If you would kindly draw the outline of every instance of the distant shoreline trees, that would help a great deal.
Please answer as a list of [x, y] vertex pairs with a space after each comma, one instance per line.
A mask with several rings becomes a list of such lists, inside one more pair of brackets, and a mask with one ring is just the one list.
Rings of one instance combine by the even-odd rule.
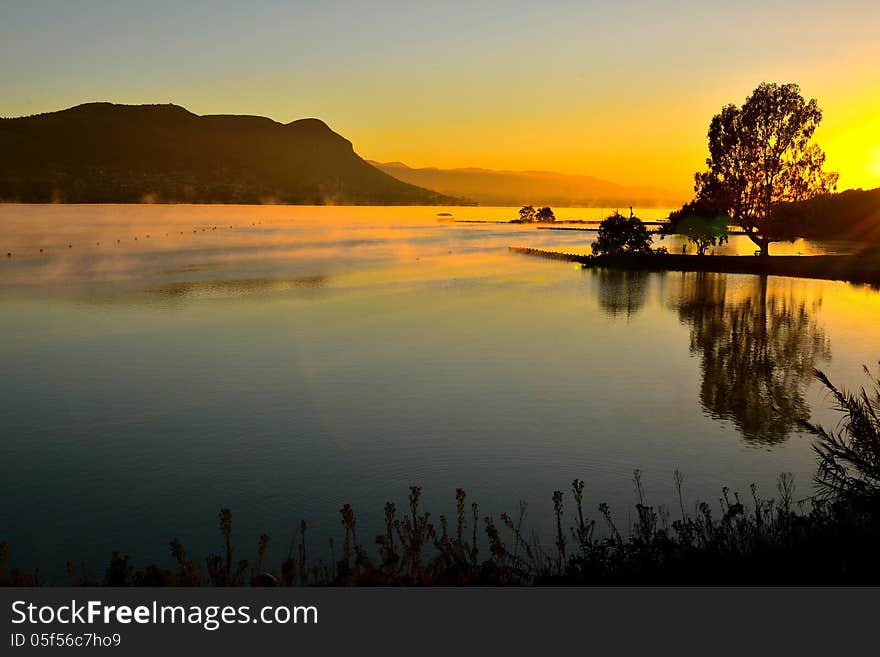
[[532, 222], [535, 220], [536, 212], [534, 207], [530, 205], [527, 205], [520, 208], [519, 213], [519, 222]]
[[555, 222], [556, 219], [553, 210], [548, 206], [544, 206], [537, 210], [535, 217], [538, 222]]
[[535, 222], [544, 223], [555, 222], [556, 219], [555, 214], [549, 206], [544, 206], [537, 209], [530, 205], [527, 205], [520, 208], [519, 213], [519, 219], [513, 221], [516, 223], [531, 223]]

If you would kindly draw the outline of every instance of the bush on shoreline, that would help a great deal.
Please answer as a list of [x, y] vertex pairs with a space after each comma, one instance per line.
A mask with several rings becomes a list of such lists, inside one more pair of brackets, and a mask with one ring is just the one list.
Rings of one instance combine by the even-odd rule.
[[605, 255], [638, 254], [652, 253], [652, 237], [641, 220], [630, 212], [630, 217], [625, 217], [616, 211], [601, 222], [598, 229], [597, 238], [591, 245], [592, 254], [600, 256]]

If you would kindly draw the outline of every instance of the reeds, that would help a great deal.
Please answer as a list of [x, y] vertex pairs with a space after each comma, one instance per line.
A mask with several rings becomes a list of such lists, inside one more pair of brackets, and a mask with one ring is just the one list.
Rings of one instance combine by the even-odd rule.
[[[554, 534], [550, 545], [524, 530], [528, 506], [521, 502], [517, 517], [481, 515], [477, 503], [468, 504], [464, 489], [455, 490], [456, 516], [454, 529], [442, 515], [437, 528], [420, 505], [421, 487], [410, 487], [408, 512], [400, 518], [393, 502], [385, 504], [384, 531], [377, 536], [375, 556], [358, 542], [356, 511], [348, 504], [341, 508], [342, 552], [337, 560], [332, 547], [330, 562], [307, 563], [305, 520], [296, 525], [285, 559], [274, 569], [269, 562], [269, 535], [260, 535], [252, 569], [247, 560], [235, 560], [231, 509], [223, 509], [218, 516], [222, 553], [209, 555], [202, 567], [188, 556], [181, 541], [175, 537], [168, 543], [174, 568], [166, 569], [153, 565], [137, 569], [128, 556], [115, 551], [102, 578], [96, 583], [84, 568], [80, 574], [68, 563], [69, 585], [156, 586], [437, 585], [495, 585], [661, 583], [799, 583], [815, 581], [817, 562], [823, 582], [880, 581], [880, 566], [872, 556], [880, 546], [880, 507], [856, 506], [847, 501], [817, 499], [809, 503], [796, 503], [793, 479], [787, 473], [779, 476], [776, 499], [762, 499], [754, 485], [747, 505], [737, 493], [723, 487], [716, 509], [704, 501], [689, 507], [682, 490], [684, 478], [677, 470], [673, 478], [679, 497], [680, 517], [670, 523], [668, 510], [650, 505], [639, 470], [633, 479], [636, 500], [626, 536], [618, 529], [608, 504], [598, 504], [598, 515], [605, 517], [605, 528], [600, 532], [587, 510], [584, 481], [576, 479], [571, 483], [572, 509], [567, 512], [566, 494], [555, 490], [546, 508], [553, 518]], [[0, 542], [0, 584], [36, 585], [40, 578], [9, 568], [9, 546]], [[486, 550], [481, 555], [479, 527]], [[867, 565], [853, 557], [864, 554]]]
[[857, 392], [844, 391], [836, 387], [823, 372], [816, 370], [816, 376], [834, 400], [835, 408], [843, 415], [837, 430], [828, 430], [821, 426], [806, 423], [806, 427], [816, 438], [813, 447], [817, 456], [818, 466], [816, 480], [822, 495], [827, 498], [877, 498], [880, 494], [880, 377], [872, 375], [868, 367], [863, 368], [870, 382], [868, 388], [863, 387]]

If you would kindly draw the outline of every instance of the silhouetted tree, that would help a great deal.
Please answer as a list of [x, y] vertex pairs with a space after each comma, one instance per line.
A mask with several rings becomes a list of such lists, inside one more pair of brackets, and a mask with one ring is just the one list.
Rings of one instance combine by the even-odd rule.
[[680, 221], [676, 227], [676, 233], [686, 236], [687, 240], [695, 245], [698, 255], [704, 255], [710, 246], [714, 247], [727, 242], [729, 237], [726, 217], [718, 217], [714, 219], [708, 219], [698, 216], [691, 216]]
[[594, 255], [611, 255], [627, 253], [651, 253], [651, 237], [642, 221], [636, 216], [625, 217], [618, 212], [615, 212], [600, 223], [597, 240], [592, 244], [592, 251]]
[[672, 211], [667, 218], [668, 223], [661, 229], [663, 234], [679, 234], [678, 227], [683, 221], [695, 217], [707, 220], [722, 218], [727, 222], [731, 220], [722, 194], [717, 188], [717, 183], [715, 189], [703, 188], [700, 194], [677, 210]]
[[523, 222], [532, 222], [535, 220], [536, 212], [534, 207], [530, 205], [527, 205], [522, 207], [519, 211], [519, 220]]
[[548, 206], [544, 206], [537, 210], [535, 217], [539, 222], [553, 222], [556, 220], [555, 215], [552, 209]]
[[837, 174], [822, 171], [826, 155], [811, 139], [823, 116], [815, 99], [805, 100], [796, 84], [761, 83], [739, 108], [732, 103], [724, 107], [711, 121], [708, 133], [709, 151], [706, 171], [695, 175], [697, 197], [703, 205], [723, 210], [749, 237], [759, 248], [762, 256], [769, 255], [770, 242], [794, 238], [791, 226], [776, 216], [775, 209], [779, 204], [804, 200], [830, 191], [836, 186]]

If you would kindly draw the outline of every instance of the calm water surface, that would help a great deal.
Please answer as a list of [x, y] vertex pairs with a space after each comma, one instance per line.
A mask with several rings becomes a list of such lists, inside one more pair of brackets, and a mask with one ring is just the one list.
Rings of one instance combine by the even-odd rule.
[[[307, 517], [316, 556], [340, 530], [338, 510], [347, 501], [355, 507], [362, 541], [370, 545], [387, 499], [403, 508], [409, 484], [423, 485], [425, 504], [435, 513], [454, 513], [454, 488], [463, 486], [488, 514], [515, 510], [519, 499], [528, 500], [533, 527], [549, 530], [552, 491], [583, 477], [591, 508], [608, 501], [625, 526], [633, 497], [631, 471], [640, 467], [652, 503], [674, 505], [672, 472], [684, 471], [687, 503], [718, 498], [722, 484], [744, 492], [753, 481], [769, 497], [779, 472], [793, 472], [802, 497], [812, 493], [813, 455], [796, 422], [805, 415], [833, 425], [836, 418], [809, 373], [818, 366], [843, 385], [862, 385], [861, 365], [880, 358], [880, 293], [838, 282], [743, 276], [598, 271], [507, 253], [510, 244], [587, 252], [594, 233], [438, 222], [438, 211], [464, 219], [510, 219], [513, 209], [135, 206], [6, 206], [0, 206], [0, 455], [0, 537], [10, 541], [13, 562], [61, 578], [65, 560], [84, 560], [100, 573], [112, 549], [128, 552], [139, 563], [168, 562], [167, 540], [179, 535], [193, 557], [219, 550], [217, 510], [232, 507], [238, 557], [252, 559], [260, 532], [270, 534], [275, 558], [286, 552], [294, 524]], [[778, 244], [775, 253], [845, 252], [847, 244]], [[559, 218], [601, 218], [601, 210], [563, 210]], [[724, 252], [751, 253], [751, 243], [735, 237]]]

